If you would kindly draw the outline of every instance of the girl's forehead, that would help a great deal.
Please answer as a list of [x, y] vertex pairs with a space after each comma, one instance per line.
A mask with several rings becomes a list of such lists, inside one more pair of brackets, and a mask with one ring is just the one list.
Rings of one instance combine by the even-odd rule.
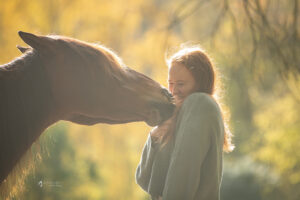
[[188, 80], [192, 78], [193, 78], [193, 77], [190, 71], [182, 64], [178, 63], [174, 63], [174, 65], [173, 63], [169, 69], [169, 80], [175, 80], [173, 81], [182, 80]]

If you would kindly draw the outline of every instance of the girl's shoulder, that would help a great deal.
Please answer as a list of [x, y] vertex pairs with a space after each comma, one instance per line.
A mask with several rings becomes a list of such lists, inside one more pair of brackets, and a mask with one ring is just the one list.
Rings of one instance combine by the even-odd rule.
[[206, 111], [207, 112], [219, 112], [219, 106], [215, 100], [212, 96], [205, 93], [200, 92], [196, 92], [188, 96], [184, 101], [182, 107], [183, 110], [201, 110], [202, 112]]

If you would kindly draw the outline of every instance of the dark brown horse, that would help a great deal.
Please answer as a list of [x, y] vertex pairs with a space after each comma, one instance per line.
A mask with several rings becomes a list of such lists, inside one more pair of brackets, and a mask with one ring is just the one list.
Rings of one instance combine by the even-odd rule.
[[66, 120], [81, 124], [89, 125], [100, 123], [117, 124], [138, 121], [144, 121], [152, 126], [160, 123], [169, 117], [173, 111], [170, 95], [161, 85], [144, 75], [125, 66], [113, 52], [102, 46], [88, 43], [62, 36], [39, 36], [19, 31], [20, 38], [31, 47], [20, 50], [26, 51], [22, 56], [7, 64], [0, 66], [0, 184], [3, 185], [11, 172], [25, 153], [45, 129], [59, 120]]

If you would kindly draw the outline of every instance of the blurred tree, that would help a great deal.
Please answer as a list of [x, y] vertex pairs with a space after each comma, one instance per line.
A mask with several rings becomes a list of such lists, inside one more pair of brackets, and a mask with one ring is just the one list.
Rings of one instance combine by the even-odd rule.
[[[250, 47], [251, 59], [245, 57], [244, 60], [250, 62], [253, 68], [260, 67], [265, 63], [258, 63], [262, 65], [256, 65], [256, 58], [262, 56], [266, 56], [270, 57], [269, 61], [273, 62], [274, 66], [279, 73], [284, 77], [288, 76], [290, 72], [300, 73], [299, 57], [300, 51], [299, 29], [300, 25], [299, 18], [299, 4], [298, 0], [279, 1], [259, 0], [250, 1], [248, 0], [239, 1], [215, 0], [209, 2], [205, 0], [199, 1], [183, 1], [174, 12], [167, 28], [172, 29], [188, 18], [192, 16], [201, 9], [206, 8], [206, 4], [214, 5], [215, 12], [212, 13], [215, 19], [208, 20], [212, 25], [208, 27], [208, 33], [206, 36], [210, 38], [215, 38], [218, 33], [222, 32], [222, 26], [227, 23], [231, 23], [233, 36], [234, 36], [236, 51], [240, 56], [246, 56], [244, 51], [240, 51], [247, 43]], [[251, 40], [244, 40], [245, 35], [251, 36]]]
[[[223, 79], [228, 94], [226, 99], [232, 114], [232, 125], [237, 147], [235, 151], [229, 158], [233, 156], [237, 162], [244, 153], [250, 155], [269, 169], [269, 174], [276, 173], [280, 181], [276, 184], [261, 183], [262, 188], [261, 193], [263, 199], [297, 199], [299, 195], [299, 171], [300, 158], [295, 148], [298, 144], [300, 118], [298, 109], [300, 100], [299, 64], [299, 4], [297, 0], [287, 1], [266, 1], [262, 0], [248, 1], [230, 1], [224, 0], [204, 1], [182, 1], [172, 15], [167, 31], [170, 33], [175, 32], [181, 35], [183, 41], [193, 39], [201, 42], [205, 48], [214, 53], [221, 75], [226, 75]], [[232, 178], [225, 173], [223, 184], [230, 182]], [[224, 197], [229, 193], [225, 187], [223, 191]], [[243, 184], [244, 192], [248, 191], [245, 184]], [[232, 194], [231, 199], [240, 199]]]

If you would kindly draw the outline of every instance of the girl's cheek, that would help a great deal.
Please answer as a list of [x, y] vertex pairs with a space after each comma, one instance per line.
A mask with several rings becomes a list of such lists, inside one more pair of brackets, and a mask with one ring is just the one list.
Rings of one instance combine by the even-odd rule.
[[173, 87], [169, 87], [169, 90], [172, 95], [173, 93]]

